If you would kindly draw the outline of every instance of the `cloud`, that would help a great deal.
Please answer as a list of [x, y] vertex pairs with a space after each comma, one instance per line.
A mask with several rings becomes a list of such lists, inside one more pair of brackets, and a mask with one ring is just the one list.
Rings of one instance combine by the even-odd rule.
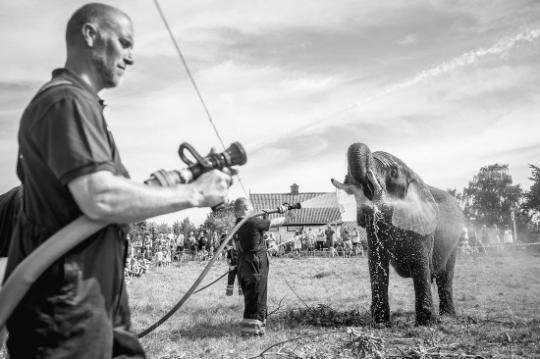
[[412, 34], [408, 34], [397, 42], [398, 44], [403, 45], [409, 45], [413, 44], [417, 42], [417, 38], [416, 36]]

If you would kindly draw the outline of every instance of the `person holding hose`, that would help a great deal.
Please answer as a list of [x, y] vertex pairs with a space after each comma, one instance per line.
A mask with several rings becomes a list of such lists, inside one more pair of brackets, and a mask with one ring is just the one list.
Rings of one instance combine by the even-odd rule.
[[[239, 254], [238, 261], [238, 279], [244, 295], [244, 308], [243, 319], [241, 323], [241, 330], [243, 334], [250, 335], [264, 335], [267, 312], [267, 281], [269, 269], [269, 257], [263, 235], [270, 227], [283, 225], [286, 218], [284, 217], [275, 218], [271, 220], [264, 218], [255, 217], [247, 220], [239, 229], [236, 235], [236, 243]], [[236, 218], [236, 223], [240, 222], [243, 218], [252, 215], [254, 211], [252, 204], [247, 198], [241, 197], [234, 202], [234, 209]], [[279, 213], [284, 213], [288, 210], [282, 205]]]
[[103, 114], [104, 101], [97, 95], [101, 90], [117, 86], [128, 67], [134, 64], [133, 53], [134, 38], [132, 21], [124, 12], [108, 5], [93, 3], [79, 7], [68, 21], [66, 32], [67, 58], [64, 67], [53, 71], [51, 80], [38, 91], [22, 115], [18, 134], [19, 150], [16, 172], [22, 183], [22, 210], [15, 225], [6, 271], [6, 278], [22, 260], [54, 233], [83, 214], [94, 220], [112, 223], [89, 237], [51, 266], [33, 285], [16, 308], [7, 323], [9, 334], [7, 345], [10, 358], [85, 358], [89, 359], [118, 358], [144, 358], [145, 354], [135, 334], [130, 331], [130, 314], [124, 279], [124, 268], [126, 249], [125, 224], [192, 207], [209, 207], [224, 201], [232, 181], [230, 175], [217, 170], [207, 172], [189, 184], [161, 183], [169, 186], [147, 186], [130, 179]]

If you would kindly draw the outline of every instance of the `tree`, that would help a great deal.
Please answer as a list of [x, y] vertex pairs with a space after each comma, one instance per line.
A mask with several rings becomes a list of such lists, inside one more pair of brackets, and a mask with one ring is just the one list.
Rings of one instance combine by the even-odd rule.
[[518, 204], [522, 195], [522, 191], [519, 185], [512, 185], [512, 178], [509, 172], [508, 165], [493, 164], [481, 168], [479, 172], [463, 191], [464, 211], [466, 216], [470, 219], [474, 218], [476, 222], [488, 225], [496, 224], [500, 227], [508, 226], [512, 226], [511, 213], [513, 210], [518, 208]]
[[201, 229], [206, 229], [210, 234], [214, 231], [220, 234], [225, 232], [230, 233], [233, 228], [235, 224], [236, 218], [234, 214], [234, 202], [231, 201], [224, 204], [224, 207], [216, 212], [209, 213], [205, 221], [201, 226]]
[[533, 182], [533, 183], [529, 190], [524, 193], [524, 201], [522, 204], [521, 208], [528, 211], [535, 213], [540, 213], [540, 168], [534, 165], [528, 164], [532, 172], [532, 176], [528, 178]]
[[533, 224], [536, 230], [538, 230], [540, 221], [540, 168], [534, 165], [528, 164], [532, 172], [530, 179], [533, 183], [528, 191], [524, 193], [524, 200], [521, 206], [521, 210], [528, 218]]
[[173, 225], [173, 229], [175, 234], [176, 234], [182, 233], [186, 239], [188, 236], [189, 232], [193, 232], [195, 233], [197, 228], [196, 228], [195, 224], [192, 223], [188, 217], [186, 217], [180, 222], [176, 221]]

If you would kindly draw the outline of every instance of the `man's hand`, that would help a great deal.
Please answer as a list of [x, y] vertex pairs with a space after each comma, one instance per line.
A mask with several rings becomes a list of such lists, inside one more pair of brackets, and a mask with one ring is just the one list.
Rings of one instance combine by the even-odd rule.
[[232, 177], [224, 172], [217, 170], [213, 170], [203, 174], [193, 182], [189, 184], [195, 191], [195, 200], [193, 204], [196, 207], [212, 207], [225, 201], [229, 188], [232, 184]]
[[284, 205], [281, 205], [277, 207], [278, 213], [283, 214], [288, 211], [288, 207]]

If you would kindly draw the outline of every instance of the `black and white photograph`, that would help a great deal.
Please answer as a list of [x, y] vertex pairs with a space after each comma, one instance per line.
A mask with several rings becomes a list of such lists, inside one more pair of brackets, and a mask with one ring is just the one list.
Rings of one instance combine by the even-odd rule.
[[0, 359], [113, 358], [183, 359], [468, 358], [540, 358], [540, 2], [533, 0], [346, 0], [278, 1], [69, 0], [4, 0], [0, 5], [0, 263]]

